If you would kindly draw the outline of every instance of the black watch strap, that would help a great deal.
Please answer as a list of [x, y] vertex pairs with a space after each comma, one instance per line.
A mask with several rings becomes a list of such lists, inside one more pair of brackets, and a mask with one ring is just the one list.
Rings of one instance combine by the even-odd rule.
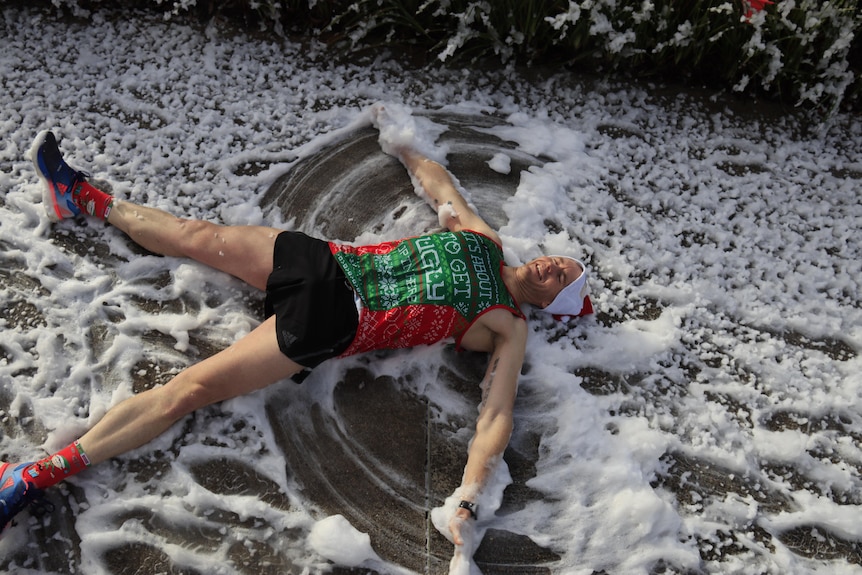
[[467, 509], [470, 513], [471, 517], [475, 520], [477, 519], [478, 505], [475, 503], [464, 500], [461, 500], [459, 504], [459, 508]]

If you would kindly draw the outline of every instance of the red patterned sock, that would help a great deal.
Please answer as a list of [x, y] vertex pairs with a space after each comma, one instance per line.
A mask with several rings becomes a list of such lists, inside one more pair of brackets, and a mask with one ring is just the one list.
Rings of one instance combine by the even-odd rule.
[[113, 205], [114, 198], [110, 195], [96, 188], [87, 182], [81, 182], [73, 191], [72, 197], [74, 202], [85, 212], [90, 215], [105, 220], [108, 216]]
[[79, 442], [75, 442], [55, 453], [29, 466], [24, 472], [27, 478], [41, 490], [54, 485], [62, 480], [87, 468], [91, 464]]

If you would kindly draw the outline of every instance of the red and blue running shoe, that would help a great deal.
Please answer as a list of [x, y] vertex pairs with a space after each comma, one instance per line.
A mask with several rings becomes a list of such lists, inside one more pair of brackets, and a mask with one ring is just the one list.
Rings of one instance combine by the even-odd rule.
[[43, 492], [30, 482], [25, 471], [32, 463], [27, 462], [16, 465], [7, 463], [0, 464], [0, 530], [1, 532], [18, 512], [41, 497]]
[[56, 221], [77, 216], [81, 212], [81, 208], [77, 205], [73, 198], [73, 190], [88, 177], [87, 173], [72, 168], [64, 161], [55, 137], [51, 131], [44, 131], [38, 136], [31, 149], [31, 159], [43, 184], [43, 201], [49, 218]]

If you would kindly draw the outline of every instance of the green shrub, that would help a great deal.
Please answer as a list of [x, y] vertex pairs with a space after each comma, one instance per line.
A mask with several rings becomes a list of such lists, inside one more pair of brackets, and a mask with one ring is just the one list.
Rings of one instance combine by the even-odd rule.
[[[382, 46], [412, 47], [445, 62], [494, 58], [500, 61], [565, 65], [604, 71], [619, 71], [641, 76], [671, 76], [722, 85], [741, 93], [760, 92], [797, 104], [833, 110], [842, 105], [860, 109], [862, 42], [857, 36], [862, 17], [859, 0], [779, 0], [760, 9], [763, 0], [352, 0], [125, 0], [124, 5], [151, 6], [170, 16], [192, 11], [207, 18], [217, 15], [285, 33], [324, 34], [334, 45], [353, 50]], [[80, 12], [113, 3], [106, 0], [52, 0], [53, 4]]]
[[[851, 68], [849, 55], [855, 38], [857, 55], [860, 41], [855, 36], [862, 20], [857, 0], [780, 0], [761, 11], [752, 9], [746, 0], [707, 1], [647, 0], [636, 2], [609, 0], [556, 1], [552, 0], [429, 0], [422, 2], [407, 0], [358, 0], [359, 9], [351, 23], [354, 43], [374, 38], [418, 38], [421, 31], [441, 60], [494, 55], [505, 61], [515, 59], [537, 62], [560, 62], [598, 69], [626, 71], [640, 75], [671, 75], [724, 84], [739, 92], [757, 90], [797, 103], [834, 109], [846, 98], [859, 98], [859, 69]], [[397, 15], [403, 12], [412, 15], [409, 27]]]

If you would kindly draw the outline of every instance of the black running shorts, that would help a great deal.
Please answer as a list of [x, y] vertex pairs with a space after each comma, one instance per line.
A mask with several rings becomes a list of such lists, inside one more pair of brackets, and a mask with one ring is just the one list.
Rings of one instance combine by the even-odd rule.
[[275, 314], [277, 338], [280, 350], [290, 359], [307, 368], [315, 367], [327, 359], [340, 355], [353, 341], [358, 325], [358, 314], [353, 291], [340, 266], [332, 255], [328, 243], [299, 232], [284, 231], [276, 239], [273, 257], [273, 270], [267, 281], [265, 307], [267, 317]]

